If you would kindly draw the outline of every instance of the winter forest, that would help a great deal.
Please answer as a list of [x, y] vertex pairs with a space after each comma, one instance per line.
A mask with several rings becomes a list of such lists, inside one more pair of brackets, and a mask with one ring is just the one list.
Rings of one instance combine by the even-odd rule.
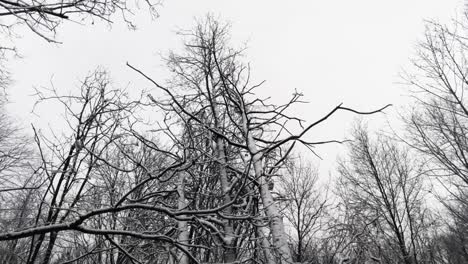
[[[463, 96], [468, 90], [468, 9], [461, 10], [445, 24], [427, 16], [412, 51], [414, 56], [406, 58], [410, 66], [398, 71], [400, 85], [404, 85], [408, 104], [396, 112], [396, 102], [376, 103], [370, 98], [365, 105], [339, 101], [317, 118], [296, 108], [307, 103], [301, 87], [278, 87], [269, 82], [270, 89], [289, 89], [290, 98], [273, 98], [274, 94], [257, 93], [266, 84], [249, 61], [249, 44], [231, 36], [237, 22], [225, 20], [223, 14], [211, 13], [192, 19], [192, 27], [172, 29], [181, 46], [157, 55], [148, 53], [148, 60], [155, 61], [170, 74], [162, 78], [154, 70], [122, 59], [128, 74], [144, 86], [140, 91], [131, 84], [116, 84], [106, 65], [93, 69], [71, 89], [66, 90], [51, 83], [36, 83], [33, 104], [22, 106], [32, 110], [49, 105], [57, 116], [41, 115], [42, 124], [16, 119], [8, 107], [18, 77], [9, 65], [16, 60], [27, 60], [17, 43], [22, 35], [32, 35], [40, 44], [60, 46], [60, 30], [68, 23], [79, 21], [81, 28], [90, 28], [95, 24], [124, 23], [131, 30], [138, 30], [134, 17], [143, 13], [152, 17], [152, 22], [157, 25], [170, 1], [82, 0], [0, 0], [0, 264], [73, 264], [239, 263], [378, 264], [468, 264], [468, 100]], [[345, 112], [346, 137], [316, 136], [315, 131]], [[321, 148], [339, 144], [341, 151], [328, 170], [319, 169]], [[382, 120], [377, 127], [366, 122], [371, 118]], [[320, 96], [320, 89], [314, 87], [316, 95]]]

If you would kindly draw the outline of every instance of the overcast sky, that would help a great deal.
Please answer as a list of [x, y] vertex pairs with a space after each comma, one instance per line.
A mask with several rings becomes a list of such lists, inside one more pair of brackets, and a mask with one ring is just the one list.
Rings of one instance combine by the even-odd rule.
[[[180, 46], [180, 40], [174, 32], [179, 28], [191, 28], [194, 24], [194, 18], [203, 16], [209, 12], [232, 23], [232, 45], [248, 44], [245, 60], [251, 62], [254, 79], [268, 81], [257, 92], [262, 96], [272, 96], [274, 103], [286, 99], [295, 89], [302, 92], [310, 103], [297, 108], [298, 115], [312, 122], [339, 103], [362, 110], [371, 110], [389, 103], [399, 105], [406, 101], [404, 88], [396, 83], [400, 81], [398, 74], [408, 66], [409, 60], [415, 53], [417, 41], [423, 38], [425, 18], [446, 22], [463, 11], [463, 0], [404, 0], [382, 1], [375, 0], [307, 1], [184, 1], [166, 0], [159, 9], [160, 17], [153, 21], [143, 8], [135, 19], [139, 28], [135, 31], [129, 31], [123, 23], [116, 22], [111, 28], [103, 22], [84, 26], [74, 22], [67, 22], [57, 31], [57, 39], [64, 44], [51, 44], [26, 31], [16, 43], [24, 58], [10, 62], [9, 66], [15, 81], [9, 91], [11, 103], [9, 107], [11, 112], [26, 124], [33, 122], [39, 126], [56, 122], [58, 109], [43, 108], [40, 119], [30, 114], [35, 98], [30, 96], [34, 92], [33, 87], [50, 86], [51, 80], [56, 88], [64, 91], [77, 88], [79, 80], [99, 65], [109, 70], [116, 86], [127, 86], [134, 89], [150, 88], [149, 84], [125, 66], [127, 61], [141, 69], [156, 79], [164, 80], [165, 76], [162, 63], [158, 54]], [[316, 140], [344, 137], [352, 122], [353, 114], [341, 114], [317, 130], [310, 136]], [[322, 150], [325, 156], [334, 159], [334, 155], [328, 155], [329, 150]]]

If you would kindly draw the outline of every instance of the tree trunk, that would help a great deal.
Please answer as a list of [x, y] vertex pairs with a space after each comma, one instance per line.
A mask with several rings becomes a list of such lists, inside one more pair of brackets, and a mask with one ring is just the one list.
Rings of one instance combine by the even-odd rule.
[[[225, 166], [226, 161], [224, 145], [224, 142], [222, 138], [218, 137], [217, 140], [217, 155], [219, 167], [220, 178], [223, 195], [223, 201], [225, 205], [231, 203], [231, 198], [229, 194], [230, 182], [227, 175], [226, 164]], [[226, 220], [223, 227], [224, 231], [223, 237], [224, 247], [223, 258], [225, 263], [231, 263], [236, 261], [236, 251], [235, 244], [234, 229], [232, 225], [232, 221]], [[224, 211], [228, 215], [232, 214], [232, 207], [228, 206]]]
[[[185, 177], [184, 173], [181, 173], [179, 177], [179, 182], [177, 187], [177, 191], [179, 196], [178, 201], [178, 210], [182, 210], [186, 208], [187, 204], [185, 196]], [[179, 219], [178, 224], [178, 229], [179, 233], [178, 238], [178, 242], [180, 242], [184, 244], [188, 244], [189, 240], [189, 235], [187, 222], [185, 221], [180, 221]], [[179, 260], [179, 264], [189, 264], [189, 259], [185, 252], [180, 252]], [[184, 245], [180, 245], [184, 250], [188, 251], [188, 246]]]
[[[273, 245], [278, 252], [279, 263], [291, 263], [293, 262], [288, 244], [284, 226], [280, 212], [269, 189], [267, 180], [263, 172], [263, 167], [261, 157], [262, 153], [259, 152], [252, 135], [248, 130], [247, 133], [247, 142], [250, 153], [253, 153], [253, 163], [255, 175], [259, 182], [260, 186], [260, 195], [262, 200], [263, 208], [265, 208], [265, 212], [269, 220], [270, 229], [273, 239]], [[247, 128], [246, 123], [243, 127]]]
[[260, 226], [256, 228], [257, 235], [260, 240], [260, 246], [261, 246], [264, 257], [267, 264], [276, 264], [276, 263], [273, 256], [271, 252], [271, 246], [265, 234], [267, 230], [264, 229], [267, 229], [263, 226]]
[[42, 262], [40, 263], [43, 264], [47, 264], [51, 261], [50, 260], [55, 243], [56, 240], [58, 235], [58, 232], [51, 232], [50, 234], [49, 241], [44, 257]]

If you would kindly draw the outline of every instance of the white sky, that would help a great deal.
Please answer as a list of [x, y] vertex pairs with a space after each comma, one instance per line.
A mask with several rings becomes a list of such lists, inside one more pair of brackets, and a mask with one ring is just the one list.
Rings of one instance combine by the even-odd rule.
[[[180, 45], [180, 40], [174, 32], [178, 28], [191, 28], [194, 24], [194, 18], [203, 16], [208, 12], [232, 22], [232, 43], [237, 46], [247, 42], [246, 60], [251, 62], [253, 75], [256, 80], [268, 80], [258, 93], [261, 97], [271, 96], [274, 102], [280, 102], [286, 98], [296, 89], [302, 92], [310, 103], [297, 108], [298, 115], [312, 122], [339, 103], [362, 110], [371, 110], [389, 103], [398, 105], [405, 102], [404, 90], [399, 84], [399, 71], [408, 65], [409, 59], [415, 52], [417, 40], [423, 38], [424, 28], [423, 19], [434, 19], [446, 22], [463, 10], [463, 0], [404, 0], [382, 1], [377, 0], [303, 1], [222, 1], [218, 0], [190, 1], [165, 0], [158, 19], [152, 21], [146, 10], [140, 10], [136, 19], [139, 30], [130, 32], [123, 23], [116, 23], [110, 28], [104, 23], [83, 26], [77, 23], [67, 22], [59, 30], [56, 38], [64, 44], [51, 44], [26, 31], [23, 38], [15, 41], [24, 58], [9, 63], [15, 82], [9, 90], [11, 102], [8, 109], [26, 125], [32, 122], [38, 126], [55, 123], [61, 109], [43, 108], [40, 119], [30, 114], [35, 98], [28, 95], [34, 94], [33, 86], [49, 86], [52, 79], [56, 88], [64, 91], [77, 88], [79, 80], [98, 66], [102, 66], [110, 71], [116, 85], [135, 87], [131, 89], [150, 88], [149, 84], [125, 66], [127, 61], [141, 69], [156, 79], [165, 80], [163, 65], [158, 55]], [[309, 140], [342, 139], [350, 127], [354, 118], [353, 114], [340, 114], [310, 135]], [[329, 162], [334, 161], [337, 148], [325, 148], [318, 151]], [[381, 115], [372, 118], [383, 119]], [[387, 111], [391, 116], [395, 111]]]

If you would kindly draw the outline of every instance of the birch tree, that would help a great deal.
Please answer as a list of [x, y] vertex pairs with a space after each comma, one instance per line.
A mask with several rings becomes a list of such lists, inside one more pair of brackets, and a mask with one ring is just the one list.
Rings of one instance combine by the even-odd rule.
[[[363, 114], [369, 114], [381, 111], [361, 112], [338, 105], [321, 119], [308, 125], [303, 120], [288, 114], [288, 110], [295, 104], [300, 102], [301, 94], [295, 92], [291, 99], [282, 105], [275, 105], [254, 96], [253, 92], [260, 84], [250, 84], [250, 67], [240, 61], [241, 51], [228, 47], [228, 26], [209, 17], [197, 25], [193, 31], [184, 31], [180, 34], [187, 38], [183, 54], [172, 53], [168, 59], [168, 66], [174, 74], [173, 81], [167, 84], [161, 84], [132, 65], [130, 67], [166, 94], [166, 100], [150, 97], [154, 104], [167, 111], [173, 112], [186, 124], [203, 128], [209, 136], [210, 145], [215, 146], [213, 153], [219, 166], [217, 170], [222, 192], [224, 212], [221, 216], [225, 220], [235, 219], [230, 208], [242, 203], [242, 189], [234, 189], [237, 183], [254, 186], [252, 190], [258, 196], [268, 224], [268, 230], [275, 260], [269, 260], [279, 263], [292, 263], [292, 257], [280, 210], [269, 187], [271, 176], [278, 172], [296, 142], [311, 146], [335, 141], [310, 142], [303, 139], [304, 135], [314, 127], [322, 123], [339, 110], [343, 110]], [[217, 233], [222, 234], [223, 247], [230, 248], [233, 240], [230, 225], [223, 225]], [[302, 129], [296, 134], [288, 134], [286, 123], [295, 121]], [[244, 210], [238, 212], [242, 217], [253, 218], [257, 217]], [[233, 175], [225, 179], [224, 167]], [[223, 152], [232, 153], [227, 161]], [[225, 252], [225, 261], [231, 259], [228, 252]]]

